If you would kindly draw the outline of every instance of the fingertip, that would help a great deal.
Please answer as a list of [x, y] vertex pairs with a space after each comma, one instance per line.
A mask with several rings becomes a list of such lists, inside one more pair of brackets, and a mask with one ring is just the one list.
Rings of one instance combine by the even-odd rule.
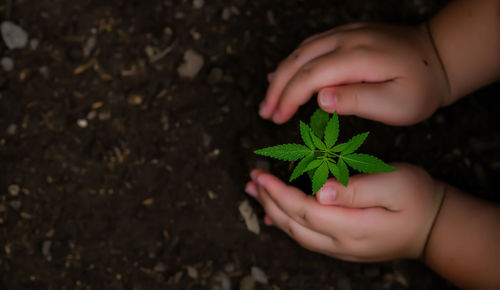
[[267, 215], [265, 215], [264, 219], [264, 223], [268, 226], [274, 225], [273, 224], [273, 223], [269, 216]]
[[245, 192], [249, 194], [251, 196], [255, 198], [258, 196], [258, 190], [256, 185], [253, 181], [249, 181], [246, 185], [245, 190]]
[[319, 105], [324, 111], [332, 113], [338, 109], [338, 97], [335, 89], [333, 88], [324, 88], [319, 91], [318, 96], [318, 103]]
[[316, 194], [316, 199], [320, 204], [325, 205], [333, 205], [336, 203], [337, 191], [337, 186], [334, 181], [328, 180], [323, 186]]
[[257, 180], [258, 176], [264, 172], [263, 170], [259, 169], [255, 169], [250, 172], [250, 176], [252, 180], [252, 181], [257, 182]]

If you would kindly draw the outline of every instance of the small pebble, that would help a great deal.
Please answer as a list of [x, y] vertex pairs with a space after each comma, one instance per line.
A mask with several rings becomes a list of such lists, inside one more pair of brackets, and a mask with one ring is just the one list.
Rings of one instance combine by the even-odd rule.
[[187, 268], [187, 272], [188, 276], [194, 280], [196, 280], [198, 277], [198, 271], [195, 267], [189, 266]]
[[85, 119], [81, 119], [77, 120], [77, 125], [81, 128], [86, 128], [88, 125], [88, 121]]
[[204, 0], [193, 0], [193, 7], [197, 9], [201, 9], [204, 5]]
[[1, 66], [4, 71], [9, 72], [13, 70], [14, 68], [14, 60], [12, 58], [8, 57], [2, 57], [0, 61]]
[[20, 186], [16, 184], [11, 184], [10, 186], [9, 184], [8, 191], [11, 196], [18, 196], [18, 195], [20, 191]]
[[251, 270], [251, 274], [253, 278], [256, 282], [264, 284], [268, 284], [268, 280], [267, 276], [263, 270], [255, 266], [252, 266]]
[[222, 12], [221, 16], [222, 20], [227, 21], [230, 19], [232, 12], [231, 14], [231, 9], [228, 7], [227, 7], [223, 9]]
[[213, 278], [213, 283], [211, 289], [214, 290], [230, 290], [231, 288], [231, 281], [227, 274], [226, 274], [222, 272], [218, 272]]
[[40, 41], [37, 39], [34, 38], [30, 40], [29, 45], [32, 50], [36, 50], [38, 48]]
[[177, 68], [177, 71], [180, 77], [183, 78], [194, 79], [199, 72], [202, 68], [204, 64], [204, 59], [202, 55], [197, 52], [193, 50], [189, 49], [184, 54], [184, 60], [182, 64]]
[[42, 243], [42, 253], [48, 261], [50, 261], [52, 260], [51, 251], [52, 241], [48, 240], [47, 240]]
[[82, 49], [83, 50], [83, 54], [85, 58], [89, 57], [94, 49], [96, 45], [96, 38], [92, 36], [93, 37], [88, 38], [85, 44]]
[[6, 205], [0, 204], [0, 213], [4, 212], [8, 209], [4, 206]]
[[154, 266], [153, 270], [156, 272], [161, 273], [166, 271], [166, 267], [164, 263], [160, 262], [159, 262]]
[[111, 117], [111, 113], [108, 111], [103, 111], [98, 114], [98, 117], [101, 122], [102, 121], [109, 120]]
[[10, 124], [7, 129], [7, 134], [10, 135], [15, 135], [17, 132], [18, 126], [15, 124]]
[[28, 43], [28, 36], [24, 29], [17, 25], [9, 21], [3, 21], [0, 26], [2, 36], [5, 43], [8, 48], [12, 50], [15, 49], [21, 49], [25, 47]]

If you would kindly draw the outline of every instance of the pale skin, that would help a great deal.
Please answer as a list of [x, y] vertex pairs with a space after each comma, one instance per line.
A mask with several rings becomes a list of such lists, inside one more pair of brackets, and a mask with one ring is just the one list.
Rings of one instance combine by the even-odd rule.
[[[471, 92], [500, 78], [500, 0], [458, 0], [452, 2], [425, 24], [413, 26], [399, 26], [367, 23], [345, 25], [306, 39], [269, 77], [270, 85], [259, 111], [261, 116], [278, 124], [288, 121], [301, 105], [307, 102], [314, 93], [318, 93], [318, 105], [328, 112], [336, 111], [342, 115], [354, 115], [392, 125], [411, 125], [428, 118], [439, 108], [450, 104]], [[262, 204], [266, 212], [265, 223], [276, 226], [284, 231], [306, 248], [332, 257], [353, 261], [380, 261], [402, 258], [423, 258], [428, 266], [459, 287], [479, 289], [500, 289], [500, 206], [474, 197], [429, 176], [423, 169], [408, 164], [398, 163], [396, 172], [353, 176], [346, 187], [330, 179], [315, 197], [307, 195], [296, 188], [289, 186], [270, 174], [259, 170], [253, 170], [246, 191]]]

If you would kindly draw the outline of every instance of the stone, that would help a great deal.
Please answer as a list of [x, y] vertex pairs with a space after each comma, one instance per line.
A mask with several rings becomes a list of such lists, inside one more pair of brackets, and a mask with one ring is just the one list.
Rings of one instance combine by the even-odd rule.
[[218, 272], [218, 273], [214, 275], [211, 289], [214, 290], [230, 290], [231, 288], [231, 281], [227, 274], [226, 274], [222, 272]]
[[2, 57], [0, 61], [0, 64], [2, 68], [4, 71], [9, 72], [13, 70], [14, 68], [14, 60], [12, 58], [8, 57]]
[[20, 191], [20, 186], [16, 184], [11, 184], [10, 186], [9, 184], [8, 191], [11, 196], [18, 196], [18, 195]]
[[204, 0], [193, 0], [193, 7], [197, 9], [201, 9], [204, 5]]
[[254, 280], [259, 283], [264, 284], [268, 284], [268, 280], [267, 276], [263, 270], [258, 267], [254, 266], [252, 266], [251, 270], [251, 274]]
[[52, 258], [51, 254], [51, 250], [52, 242], [49, 240], [47, 240], [42, 243], [42, 253], [49, 262]]
[[18, 126], [15, 124], [10, 124], [7, 129], [7, 134], [10, 135], [15, 135], [17, 132]]
[[252, 232], [256, 234], [260, 234], [260, 228], [259, 223], [257, 217], [252, 208], [249, 202], [246, 198], [239, 206], [239, 211], [243, 218], [244, 218], [247, 229]]
[[202, 68], [204, 64], [204, 59], [202, 55], [197, 52], [193, 50], [189, 49], [184, 54], [184, 61], [177, 69], [178, 74], [182, 78], [194, 79]]
[[15, 49], [21, 49], [27, 46], [28, 42], [28, 36], [24, 29], [17, 25], [9, 21], [3, 21], [0, 26], [2, 37], [7, 47], [12, 50]]

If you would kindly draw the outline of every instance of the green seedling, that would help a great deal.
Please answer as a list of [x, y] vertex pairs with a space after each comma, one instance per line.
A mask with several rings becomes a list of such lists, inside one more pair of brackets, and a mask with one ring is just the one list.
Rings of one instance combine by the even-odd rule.
[[339, 118], [335, 111], [332, 117], [327, 113], [318, 108], [311, 117], [310, 126], [300, 120], [300, 135], [305, 145], [299, 144], [283, 144], [265, 148], [254, 151], [254, 153], [264, 156], [274, 158], [285, 161], [296, 161], [300, 160], [293, 171], [290, 178], [290, 182], [304, 174], [307, 173], [312, 183], [312, 190], [313, 196], [326, 182], [330, 173], [345, 186], [348, 186], [349, 174], [348, 165], [359, 172], [366, 173], [390, 172], [398, 169], [385, 163], [375, 156], [355, 152], [364, 142], [369, 134], [369, 131], [355, 136], [345, 143], [337, 144], [339, 133]]

